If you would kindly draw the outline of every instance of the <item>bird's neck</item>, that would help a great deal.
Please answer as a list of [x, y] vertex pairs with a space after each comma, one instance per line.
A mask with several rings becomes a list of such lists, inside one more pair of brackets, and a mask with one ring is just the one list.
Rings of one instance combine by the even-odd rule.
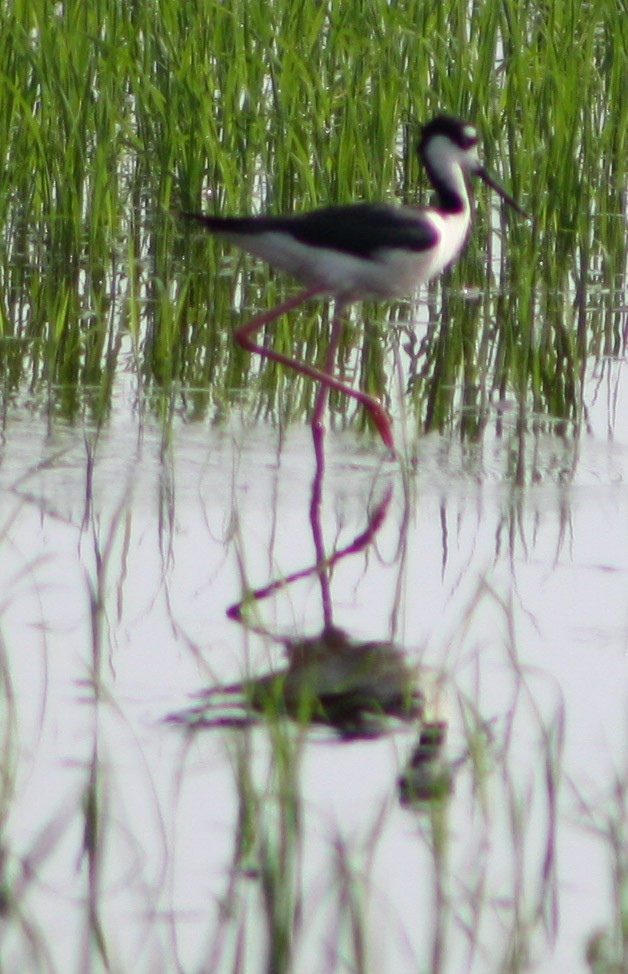
[[437, 170], [427, 159], [425, 162], [428, 175], [438, 197], [438, 208], [443, 212], [451, 215], [468, 213], [470, 209], [469, 189], [463, 172], [459, 165], [453, 164], [444, 167], [440, 165]]

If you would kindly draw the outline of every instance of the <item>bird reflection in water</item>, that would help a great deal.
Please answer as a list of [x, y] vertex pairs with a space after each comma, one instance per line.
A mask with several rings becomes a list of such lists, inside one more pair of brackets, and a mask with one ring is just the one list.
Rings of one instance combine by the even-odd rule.
[[[286, 661], [284, 667], [239, 682], [216, 686], [200, 692], [194, 705], [167, 718], [192, 730], [211, 727], [246, 727], [257, 722], [288, 718], [300, 724], [326, 726], [343, 739], [377, 737], [389, 730], [393, 721], [404, 722], [421, 721], [424, 710], [424, 694], [419, 688], [418, 664], [410, 662], [401, 648], [386, 640], [359, 641], [334, 624], [330, 574], [340, 560], [367, 550], [372, 544], [386, 517], [392, 495], [392, 486], [388, 485], [381, 499], [368, 513], [366, 527], [349, 543], [328, 553], [325, 549], [321, 520], [321, 504], [325, 463], [323, 426], [321, 421], [314, 424], [315, 466], [309, 513], [316, 558], [314, 564], [277, 579], [247, 594], [227, 611], [228, 616], [253, 631], [282, 644]], [[320, 585], [323, 625], [320, 633], [313, 636], [277, 636], [249, 618], [249, 610], [296, 582], [316, 574]], [[324, 409], [329, 390], [324, 386], [318, 397], [318, 410]]]
[[338, 627], [325, 628], [319, 636], [283, 641], [288, 662], [285, 667], [253, 679], [205, 690], [198, 704], [169, 718], [192, 730], [205, 727], [242, 727], [263, 719], [291, 718], [301, 724], [327, 725], [343, 738], [379, 736], [388, 729], [391, 719], [410, 721], [421, 718], [425, 698], [417, 686], [417, 667], [409, 663], [401, 650], [388, 642], [354, 642]]
[[[320, 521], [320, 506], [324, 460], [321, 437], [311, 498], [310, 519], [317, 557], [315, 564], [275, 580], [252, 592], [228, 610], [229, 617], [282, 645], [287, 662], [283, 667], [260, 676], [210, 688], [197, 695], [198, 704], [170, 716], [169, 720], [182, 724], [191, 730], [210, 727], [244, 727], [262, 720], [289, 718], [303, 725], [324, 725], [332, 729], [343, 739], [379, 736], [387, 730], [392, 720], [407, 721], [420, 720], [425, 700], [418, 686], [418, 666], [409, 662], [403, 650], [386, 640], [358, 641], [334, 624], [330, 584], [330, 572], [340, 560], [363, 551], [371, 545], [385, 518], [393, 494], [390, 486], [380, 501], [369, 513], [366, 528], [344, 547], [325, 554]], [[247, 619], [248, 610], [291, 584], [316, 574], [320, 583], [324, 625], [320, 633], [311, 637], [278, 637]]]

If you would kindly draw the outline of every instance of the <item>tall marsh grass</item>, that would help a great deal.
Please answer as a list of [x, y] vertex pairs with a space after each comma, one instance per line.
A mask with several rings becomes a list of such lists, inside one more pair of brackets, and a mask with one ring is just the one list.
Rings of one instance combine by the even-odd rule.
[[[259, 368], [230, 343], [233, 303], [243, 315], [271, 301], [276, 286], [265, 268], [223, 262], [217, 246], [181, 229], [169, 214], [177, 206], [223, 212], [296, 211], [320, 204], [365, 199], [428, 200], [428, 191], [414, 154], [418, 123], [441, 109], [474, 119], [482, 130], [486, 161], [534, 214], [533, 227], [490, 211], [486, 193], [478, 194], [479, 225], [467, 257], [447, 278], [448, 301], [435, 303], [439, 322], [426, 343], [411, 395], [421, 424], [443, 428], [452, 423], [461, 405], [481, 406], [511, 396], [541, 412], [575, 419], [579, 412], [579, 375], [587, 355], [618, 355], [626, 318], [617, 294], [625, 287], [625, 226], [628, 111], [624, 91], [628, 54], [628, 22], [619, 0], [522, 4], [514, 2], [361, 2], [302, 4], [249, 0], [245, 3], [99, 0], [95, 3], [6, 0], [0, 10], [0, 222], [0, 329], [4, 395], [45, 388], [48, 401], [71, 417], [87, 399], [100, 417], [106, 411], [121, 350], [131, 348], [139, 382], [167, 393], [193, 388], [193, 413], [218, 413]], [[363, 383], [384, 395], [388, 384], [386, 314], [381, 308], [367, 311], [377, 333], [353, 333]], [[275, 341], [316, 360], [322, 336], [318, 308], [277, 327]], [[270, 368], [262, 386], [270, 412], [280, 409], [277, 387], [301, 387], [301, 379]], [[471, 310], [460, 298], [461, 285], [479, 289], [480, 303]], [[292, 416], [308, 408], [308, 393], [286, 396]]]

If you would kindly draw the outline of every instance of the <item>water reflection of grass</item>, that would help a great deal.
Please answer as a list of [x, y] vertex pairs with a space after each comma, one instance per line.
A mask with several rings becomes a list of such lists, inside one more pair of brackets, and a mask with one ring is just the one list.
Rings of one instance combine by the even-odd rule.
[[[63, 521], [79, 579], [71, 588], [62, 584], [68, 553], [57, 559], [54, 544], [15, 579], [28, 581], [21, 595], [6, 585], [0, 620], [6, 637], [2, 685], [6, 774], [3, 780], [0, 944], [4, 956], [29, 960], [35, 970], [56, 971], [67, 941], [53, 935], [55, 907], [82, 931], [84, 967], [98, 970], [291, 970], [306, 962], [313, 943], [326, 945], [322, 969], [374, 970], [379, 937], [403, 928], [408, 964], [434, 971], [452, 970], [452, 942], [464, 944], [466, 970], [518, 971], [549, 954], [561, 920], [560, 847], [565, 833], [564, 712], [560, 689], [543, 668], [527, 663], [522, 606], [483, 580], [490, 571], [481, 552], [471, 558], [453, 524], [465, 521], [471, 534], [491, 537], [497, 581], [516, 558], [515, 533], [530, 531], [522, 567], [528, 572], [546, 548], [537, 541], [549, 524], [516, 510], [506, 528], [498, 508], [482, 527], [466, 502], [448, 498], [441, 547], [412, 523], [431, 500], [412, 481], [405, 512], [394, 495], [381, 525], [374, 514], [365, 533], [364, 497], [378, 496], [368, 471], [339, 457], [328, 473], [347, 505], [328, 486], [321, 501], [321, 527], [335, 595], [366, 616], [368, 576], [378, 573], [377, 599], [394, 608], [388, 621], [419, 662], [434, 666], [450, 701], [443, 792], [453, 771], [453, 793], [401, 809], [397, 783], [415, 746], [418, 728], [391, 739], [333, 742], [302, 724], [275, 719], [277, 701], [271, 691], [264, 724], [186, 734], [160, 720], [174, 705], [165, 679], [155, 702], [146, 688], [154, 668], [193, 662], [195, 689], [221, 682], [209, 670], [226, 654], [257, 675], [273, 657], [275, 639], [262, 643], [263, 661], [247, 659], [249, 631], [232, 624], [228, 640], [215, 651], [204, 625], [227, 605], [218, 567], [228, 560], [258, 576], [255, 547], [265, 550], [264, 563], [295, 565], [294, 586], [272, 584], [272, 598], [251, 610], [252, 586], [242, 570], [243, 607], [262, 631], [283, 599], [295, 620], [318, 586], [299, 596], [313, 572], [302, 570], [304, 539], [282, 521], [296, 506], [307, 529], [309, 483], [297, 482], [277, 500], [270, 526], [268, 505], [244, 500], [259, 485], [258, 453], [228, 492], [235, 509], [218, 512], [225, 535], [216, 530], [216, 481], [206, 485], [206, 470], [190, 483], [176, 467], [167, 493], [165, 467], [153, 468], [160, 489], [132, 491], [132, 479], [145, 465], [128, 468], [129, 484], [120, 477], [121, 455], [100, 456], [104, 437], [76, 472], [76, 506], [49, 485], [57, 504], [36, 502], [41, 465], [35, 464], [8, 495], [21, 515], [31, 510], [50, 543], [53, 524]], [[604, 839], [615, 893], [605, 923], [584, 929], [594, 970], [616, 974], [622, 961], [621, 925], [625, 920], [625, 769], [618, 768], [612, 797], [577, 794], [578, 817]], [[39, 626], [47, 638], [45, 658], [54, 671], [41, 707], [31, 680], [12, 695], [10, 678], [22, 673], [24, 649], [40, 659], [6, 615], [33, 587], [41, 601]], [[446, 621], [429, 617], [443, 644], [424, 646], [412, 623], [417, 581], [406, 559], [419, 553], [428, 583], [446, 573]], [[48, 748], [59, 793], [28, 790], [31, 710], [37, 714], [36, 744]], [[129, 694], [141, 697], [139, 720], [121, 675], [137, 652], [149, 660]], [[282, 468], [293, 471], [310, 457], [308, 438], [306, 450], [282, 453]], [[184, 500], [201, 484], [201, 513], [188, 517]], [[190, 602], [203, 620], [197, 641], [188, 631]], [[375, 533], [382, 562], [356, 540]], [[381, 906], [400, 885], [411, 904]], [[195, 916], [192, 948], [184, 942], [189, 911]], [[68, 722], [74, 727], [72, 742], [57, 739]], [[567, 545], [559, 540], [549, 559], [553, 566]], [[220, 869], [212, 859], [217, 843], [225, 851]], [[71, 621], [78, 603], [83, 623], [78, 633]], [[7, 527], [3, 557], [16, 545]], [[187, 546], [192, 533], [198, 557], [189, 561]], [[163, 947], [164, 912], [173, 932]], [[147, 722], [143, 707], [152, 705], [158, 719]], [[60, 656], [66, 688], [58, 694]], [[120, 902], [129, 910], [124, 924], [118, 922]], [[429, 613], [430, 595], [421, 593], [420, 604]], [[396, 852], [390, 836], [401, 836], [402, 852]], [[346, 802], [336, 804], [336, 792], [349, 794]], [[351, 548], [358, 556], [333, 559]], [[180, 424], [175, 442], [190, 432]]]

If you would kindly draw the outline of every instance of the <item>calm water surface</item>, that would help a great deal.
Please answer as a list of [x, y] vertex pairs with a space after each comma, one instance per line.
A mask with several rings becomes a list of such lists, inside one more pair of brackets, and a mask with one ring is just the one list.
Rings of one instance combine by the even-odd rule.
[[[500, 971], [518, 931], [529, 929], [529, 971], [585, 971], [585, 940], [612, 916], [611, 852], [603, 837], [611, 814], [626, 822], [628, 570], [628, 410], [625, 365], [611, 362], [589, 385], [587, 428], [562, 438], [547, 430], [521, 442], [508, 415], [501, 438], [489, 433], [477, 447], [434, 436], [420, 440], [416, 466], [384, 460], [377, 442], [329, 433], [320, 523], [328, 550], [346, 545], [365, 528], [369, 512], [392, 486], [391, 507], [372, 547], [339, 563], [331, 580], [334, 621], [356, 639], [392, 638], [425, 666], [431, 713], [449, 721], [448, 756], [458, 763], [454, 796], [438, 815], [400, 808], [394, 784], [416, 737], [411, 728], [374, 741], [339, 743], [319, 731], [304, 748], [298, 779], [304, 814], [293, 879], [301, 900], [295, 929], [295, 970], [310, 972], [357, 969], [341, 863], [353, 870], [356, 908], [364, 920], [368, 970]], [[190, 739], [161, 720], [201, 688], [279, 663], [282, 647], [226, 618], [225, 609], [251, 588], [314, 563], [314, 545], [308, 512], [315, 464], [308, 430], [290, 429], [281, 443], [270, 427], [176, 425], [169, 445], [151, 419], [138, 420], [122, 393], [109, 426], [101, 432], [47, 425], [22, 408], [6, 418], [0, 472], [2, 498], [0, 627], [6, 769], [2, 798], [6, 885], [17, 901], [4, 915], [1, 945], [5, 971], [106, 969], [126, 971], [232, 970], [239, 942], [245, 971], [264, 971], [266, 934], [259, 883], [233, 868], [238, 808], [233, 766], [238, 734], [211, 730]], [[312, 635], [323, 627], [321, 588], [313, 576], [259, 604], [258, 620], [271, 633]], [[268, 737], [261, 728], [250, 734], [252, 774], [262, 792], [270, 780]], [[269, 797], [258, 813], [260, 828], [272, 836], [281, 828], [279, 808]], [[511, 471], [523, 449], [527, 486], [513, 486]], [[624, 808], [612, 792], [622, 780]]]

